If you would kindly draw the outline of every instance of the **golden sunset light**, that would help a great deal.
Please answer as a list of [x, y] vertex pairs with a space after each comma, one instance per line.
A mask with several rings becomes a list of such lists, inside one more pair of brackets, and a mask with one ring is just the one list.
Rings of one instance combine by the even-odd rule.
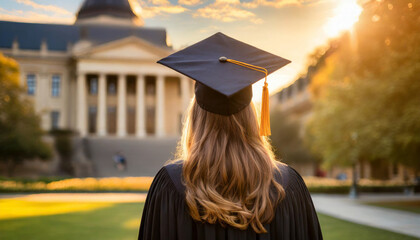
[[328, 36], [333, 37], [339, 35], [343, 31], [348, 30], [358, 21], [360, 13], [362, 12], [362, 8], [356, 3], [356, 0], [344, 0], [341, 4], [337, 6], [337, 7], [334, 11], [335, 16], [329, 19], [329, 20], [324, 27], [324, 30]]
[[56, 240], [60, 239], [101, 240], [265, 239], [316, 240], [420, 240], [420, 46], [420, 0], [0, 0], [0, 240]]
[[0, 240], [96, 240], [268, 239], [331, 240], [420, 240], [420, 43], [420, 0], [0, 0]]

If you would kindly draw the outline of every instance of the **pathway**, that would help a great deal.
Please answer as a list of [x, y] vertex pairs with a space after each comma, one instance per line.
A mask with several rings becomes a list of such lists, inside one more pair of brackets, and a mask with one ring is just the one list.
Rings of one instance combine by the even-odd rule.
[[395, 195], [370, 195], [362, 196], [356, 200], [351, 199], [347, 196], [341, 195], [335, 195], [313, 194], [312, 197], [317, 212], [341, 219], [360, 224], [383, 229], [390, 231], [412, 236], [420, 238], [420, 214], [419, 214], [373, 206], [363, 204], [362, 202], [387, 201], [397, 201], [420, 200], [420, 195], [411, 196]]

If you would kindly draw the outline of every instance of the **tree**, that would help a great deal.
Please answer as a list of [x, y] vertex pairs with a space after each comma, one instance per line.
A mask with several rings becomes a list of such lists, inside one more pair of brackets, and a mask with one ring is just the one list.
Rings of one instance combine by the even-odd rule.
[[314, 114], [308, 126], [306, 138], [311, 145], [313, 150], [321, 155], [326, 167], [338, 164], [348, 166], [359, 160], [396, 162], [420, 170], [420, 79], [420, 36], [419, 3], [415, 1], [384, 0], [382, 1], [370, 1], [365, 5], [359, 21], [356, 25], [353, 32], [344, 34], [335, 41], [338, 45], [334, 53], [327, 57], [324, 64], [312, 78], [311, 88], [314, 98]]
[[14, 168], [26, 159], [32, 159], [39, 158], [45, 160], [49, 159], [51, 155], [51, 147], [41, 140], [44, 133], [40, 127], [40, 119], [35, 113], [30, 101], [22, 97], [23, 90], [19, 85], [19, 70], [17, 62], [10, 58], [3, 56], [0, 52], [0, 161], [7, 162], [9, 175], [13, 174]]
[[272, 130], [271, 140], [276, 156], [283, 161], [287, 163], [304, 163], [315, 162], [315, 158], [304, 145], [302, 137], [299, 132], [301, 126], [298, 122], [290, 120], [287, 115], [282, 112], [278, 110], [271, 113], [271, 132]]

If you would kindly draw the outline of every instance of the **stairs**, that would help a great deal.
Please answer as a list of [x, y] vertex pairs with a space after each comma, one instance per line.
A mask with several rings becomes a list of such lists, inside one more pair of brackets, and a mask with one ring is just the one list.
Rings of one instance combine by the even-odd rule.
[[[93, 164], [94, 172], [94, 177], [114, 177], [137, 176], [154, 176], [158, 171], [168, 160], [172, 160], [174, 156], [178, 139], [174, 137], [168, 138], [152, 138], [154, 137], [140, 139], [132, 138], [100, 137], [89, 137], [84, 141], [87, 156]], [[126, 157], [127, 167], [125, 171], [120, 171], [115, 168], [113, 157], [117, 152], [121, 152]]]

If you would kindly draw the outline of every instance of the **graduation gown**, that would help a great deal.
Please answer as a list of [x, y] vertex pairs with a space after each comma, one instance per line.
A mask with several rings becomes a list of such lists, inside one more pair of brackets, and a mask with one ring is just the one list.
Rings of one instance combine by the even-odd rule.
[[191, 240], [195, 239], [204, 240], [258, 240], [307, 240], [312, 240], [323, 239], [318, 219], [308, 190], [301, 176], [292, 168], [286, 165], [279, 165], [281, 174], [275, 174], [276, 180], [282, 185], [285, 190], [286, 194], [285, 198], [277, 205], [275, 217], [271, 222], [264, 225], [268, 233], [256, 234], [250, 226], [247, 230], [242, 230], [229, 226], [223, 227], [219, 224], [212, 224], [195, 221], [188, 213], [188, 207], [185, 201], [185, 187], [182, 183], [182, 162], [177, 162], [165, 166], [161, 168], [155, 177], [152, 183], [147, 196], [142, 215], [138, 238], [140, 240]]

